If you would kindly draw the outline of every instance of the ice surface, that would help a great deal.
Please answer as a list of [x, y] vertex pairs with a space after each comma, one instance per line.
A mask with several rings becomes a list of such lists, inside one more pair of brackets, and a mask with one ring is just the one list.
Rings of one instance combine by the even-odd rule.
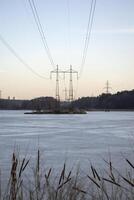
[[81, 163], [82, 167], [87, 167], [91, 161], [96, 167], [103, 168], [105, 164], [103, 158], [107, 159], [110, 153], [114, 163], [119, 167], [122, 167], [122, 158], [126, 156], [127, 157], [133, 154], [134, 132], [134, 112], [90, 112], [86, 115], [28, 115], [24, 115], [24, 111], [0, 111], [0, 166], [5, 169], [6, 169], [11, 159], [11, 155], [14, 149], [19, 147], [20, 155], [35, 158], [39, 147], [43, 153], [44, 158], [49, 166], [53, 166], [57, 168], [62, 165], [66, 159], [69, 165], [77, 165], [77, 163]]

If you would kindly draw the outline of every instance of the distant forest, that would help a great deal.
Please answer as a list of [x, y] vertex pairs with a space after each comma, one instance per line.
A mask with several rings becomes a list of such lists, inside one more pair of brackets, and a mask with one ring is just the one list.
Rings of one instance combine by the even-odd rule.
[[[134, 109], [134, 90], [130, 90], [132, 91], [126, 91], [118, 92], [115, 94], [102, 94], [96, 97], [85, 97], [79, 98], [79, 99], [72, 102], [72, 106], [76, 108], [89, 110], [104, 109]], [[56, 100], [52, 97], [41, 97], [30, 100], [20, 100], [0, 99], [0, 109], [12, 110], [45, 110], [54, 109], [56, 104]], [[65, 106], [69, 104], [65, 102], [61, 102], [61, 106]]]
[[31, 100], [22, 100], [6, 99], [0, 99], [0, 109], [13, 110], [40, 110], [45, 109], [43, 110], [49, 109], [47, 110], [51, 109], [55, 109], [54, 108], [56, 104], [56, 100], [52, 97], [38, 97], [40, 98], [36, 98]]
[[120, 109], [134, 109], [134, 90], [130, 90], [132, 91], [126, 91], [118, 92], [115, 94], [102, 94], [96, 97], [84, 97], [80, 98], [77, 100], [73, 102], [73, 104], [76, 108], [87, 109]]

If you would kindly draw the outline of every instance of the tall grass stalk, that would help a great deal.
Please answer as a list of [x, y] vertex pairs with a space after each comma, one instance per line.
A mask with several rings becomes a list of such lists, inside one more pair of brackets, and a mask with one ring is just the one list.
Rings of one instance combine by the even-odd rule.
[[133, 176], [134, 164], [130, 160], [126, 159], [125, 160], [129, 168], [126, 170], [126, 174], [122, 174], [117, 170], [113, 166], [111, 161], [107, 162], [107, 169], [103, 175], [92, 165], [90, 165], [90, 173], [83, 173], [83, 175], [79, 174], [79, 170], [74, 173], [72, 170], [68, 170], [66, 163], [64, 163], [63, 167], [56, 177], [54, 174], [52, 168], [46, 169], [42, 166], [41, 159], [40, 151], [38, 149], [37, 157], [33, 173], [29, 172], [29, 168], [31, 160], [25, 158], [19, 159], [15, 152], [14, 154], [13, 152], [10, 174], [8, 182], [7, 187], [3, 186], [1, 176], [1, 170], [0, 173], [0, 200], [53, 200], [84, 200], [88, 199], [95, 200], [120, 200], [125, 199], [127, 200], [134, 199], [134, 180]]

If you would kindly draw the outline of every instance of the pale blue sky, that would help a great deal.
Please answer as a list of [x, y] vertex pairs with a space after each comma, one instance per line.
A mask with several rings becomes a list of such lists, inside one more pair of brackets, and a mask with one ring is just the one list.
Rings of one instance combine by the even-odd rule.
[[[134, 47], [134, 0], [97, 0], [93, 26], [86, 60], [82, 75], [78, 83], [77, 97], [86, 96], [97, 95], [103, 92], [103, 89], [107, 80], [109, 80], [112, 88], [112, 93], [122, 90], [129, 90], [134, 88], [134, 80], [133, 76], [134, 72], [134, 61], [133, 57]], [[40, 18], [54, 62], [59, 65], [60, 69], [68, 69], [70, 64], [72, 64], [74, 69], [80, 71], [80, 66], [82, 58], [82, 54], [86, 32], [91, 0], [35, 0], [35, 1]], [[0, 0], [0, 33], [6, 40], [29, 65], [40, 74], [49, 78], [50, 71], [53, 70], [45, 51], [32, 15], [28, 0]], [[4, 98], [8, 96], [14, 97], [21, 99], [27, 98], [30, 99], [39, 96], [55, 96], [55, 79], [51, 80], [40, 79], [33, 74], [15, 58], [7, 48], [0, 42], [0, 89]], [[64, 83], [62, 79], [60, 82], [60, 93], [62, 97], [64, 96], [63, 91], [64, 85], [68, 86], [68, 80]], [[77, 82], [75, 77], [74, 80], [74, 89], [76, 89]], [[69, 18], [67, 6], [69, 2], [70, 16]]]

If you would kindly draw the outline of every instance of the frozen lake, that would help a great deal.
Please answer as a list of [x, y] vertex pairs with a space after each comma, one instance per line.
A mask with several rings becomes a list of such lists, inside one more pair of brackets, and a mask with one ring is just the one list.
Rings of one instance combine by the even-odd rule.
[[105, 164], [102, 158], [107, 159], [111, 153], [112, 160], [120, 167], [122, 166], [122, 161], [123, 157], [127, 157], [131, 156], [133, 152], [134, 136], [134, 112], [90, 112], [86, 115], [24, 115], [24, 111], [0, 111], [0, 165], [3, 169], [11, 159], [11, 155], [13, 152], [13, 150], [19, 148], [20, 154], [29, 157], [36, 158], [37, 149], [40, 148], [48, 165], [54, 167], [58, 167], [62, 165], [66, 159], [67, 163], [72, 166], [80, 163], [84, 167], [89, 165], [90, 161], [98, 167], [103, 168]]

